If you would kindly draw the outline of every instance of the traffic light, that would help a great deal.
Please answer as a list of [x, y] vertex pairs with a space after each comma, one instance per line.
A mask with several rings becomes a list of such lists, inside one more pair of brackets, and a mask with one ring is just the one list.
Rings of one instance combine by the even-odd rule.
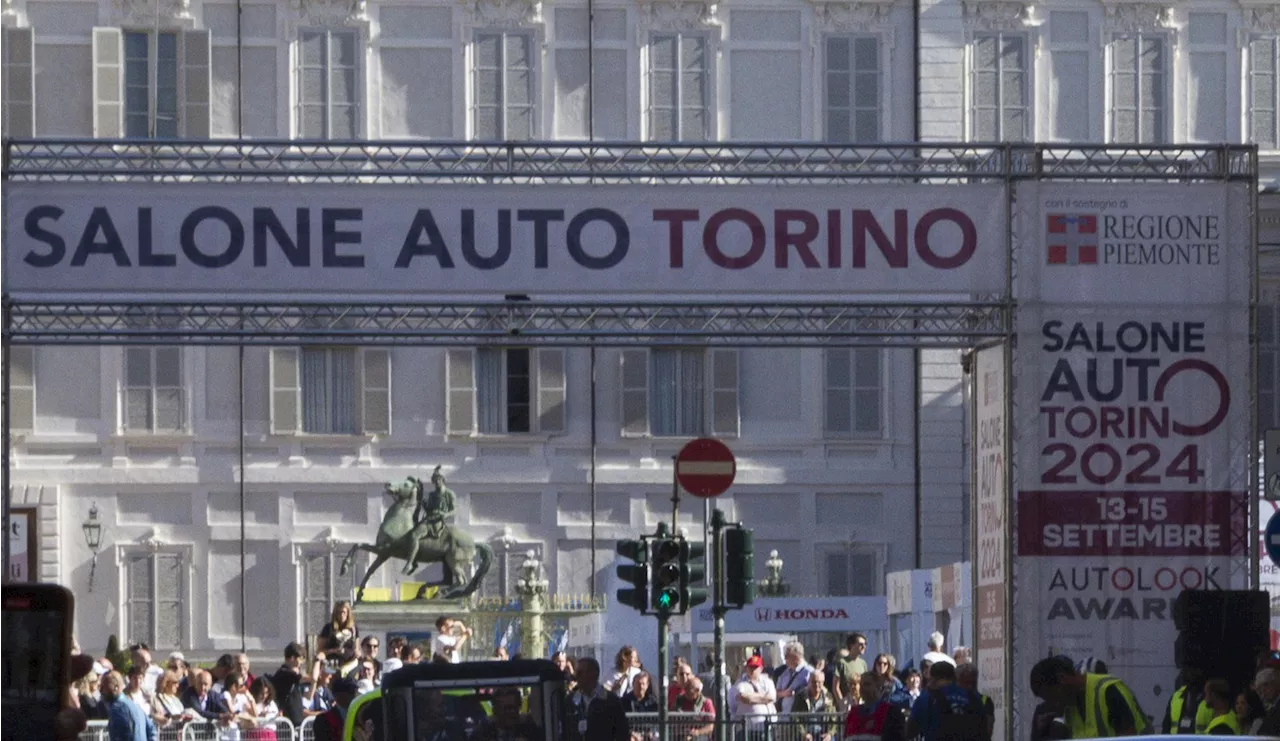
[[622, 581], [633, 586], [617, 589], [617, 598], [619, 603], [633, 608], [645, 614], [649, 605], [648, 582], [648, 543], [643, 539], [638, 540], [624, 540], [619, 542], [616, 547], [617, 554], [634, 562], [633, 564], [618, 565], [615, 571]]
[[652, 541], [652, 593], [651, 608], [655, 613], [679, 613], [681, 573], [680, 557], [682, 552], [681, 541], [673, 538], [663, 538]]
[[680, 613], [686, 613], [690, 609], [707, 601], [708, 593], [704, 585], [706, 573], [706, 564], [704, 558], [706, 551], [706, 544], [681, 540], [680, 545]]
[[727, 605], [740, 608], [753, 602], [755, 591], [754, 579], [753, 532], [740, 526], [726, 528], [723, 534], [725, 553], [725, 601]]

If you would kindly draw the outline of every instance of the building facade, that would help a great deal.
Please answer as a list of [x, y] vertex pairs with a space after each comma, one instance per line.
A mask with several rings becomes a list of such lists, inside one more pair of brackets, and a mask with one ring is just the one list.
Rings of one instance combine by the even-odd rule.
[[[79, 638], [86, 647], [104, 646], [108, 634], [199, 653], [240, 646], [270, 649], [318, 629], [332, 602], [351, 592], [337, 565], [351, 544], [371, 540], [387, 503], [383, 483], [442, 466], [460, 497], [460, 524], [496, 546], [500, 559], [486, 594], [508, 592], [523, 552], [541, 554], [557, 592], [606, 589], [615, 540], [645, 531], [670, 514], [671, 457], [686, 438], [706, 434], [728, 439], [740, 458], [738, 484], [718, 505], [756, 530], [758, 554], [777, 549], [799, 594], [879, 595], [887, 571], [954, 563], [968, 554], [968, 393], [961, 352], [934, 350], [530, 349], [353, 348], [15, 348], [12, 355], [13, 502], [26, 529], [29, 573], [69, 585], [79, 594]], [[1280, 14], [1273, 2], [1047, 2], [920, 0], [861, 0], [614, 1], [584, 2], [547, 0], [202, 2], [198, 0], [6, 0], [3, 9], [3, 120], [5, 137], [474, 140], [815, 141], [1100, 141], [1121, 144], [1256, 142], [1267, 162], [1280, 162]], [[105, 532], [96, 556], [81, 530], [92, 509]], [[395, 595], [400, 578], [389, 568], [371, 583]], [[701, 509], [685, 505], [681, 522], [700, 531]]]

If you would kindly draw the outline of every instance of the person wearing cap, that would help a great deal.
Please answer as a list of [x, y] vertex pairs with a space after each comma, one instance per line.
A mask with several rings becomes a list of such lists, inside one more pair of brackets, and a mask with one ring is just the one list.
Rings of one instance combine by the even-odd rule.
[[1102, 738], [1145, 734], [1150, 726], [1146, 716], [1133, 693], [1121, 679], [1103, 674], [1083, 674], [1076, 671], [1074, 665], [1062, 662], [1055, 657], [1041, 660], [1031, 669], [1030, 682], [1033, 694], [1047, 702], [1049, 706], [1061, 711], [1072, 738]]
[[754, 655], [746, 661], [744, 675], [733, 688], [732, 717], [745, 719], [748, 730], [759, 731], [766, 719], [774, 715], [777, 692], [774, 683], [765, 672], [762, 656]]
[[348, 708], [357, 695], [357, 687], [354, 681], [342, 676], [336, 676], [331, 682], [331, 688], [334, 698], [334, 706], [324, 713], [316, 717], [313, 728], [313, 741], [343, 741], [345, 720]]

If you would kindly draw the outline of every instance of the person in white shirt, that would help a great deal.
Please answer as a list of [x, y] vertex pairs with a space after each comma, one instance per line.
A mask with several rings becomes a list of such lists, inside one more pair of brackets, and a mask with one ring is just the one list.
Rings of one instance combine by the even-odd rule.
[[452, 663], [461, 663], [464, 645], [471, 636], [473, 632], [460, 621], [447, 616], [441, 616], [436, 621], [437, 635], [431, 640], [432, 658], [437, 655], [443, 656]]
[[945, 643], [945, 637], [939, 632], [935, 632], [930, 635], [927, 644], [928, 650], [922, 658], [922, 661], [926, 661], [932, 664], [941, 663], [951, 664], [954, 668], [956, 662], [952, 657], [943, 652]]
[[812, 669], [805, 660], [803, 644], [797, 642], [791, 642], [786, 645], [784, 650], [785, 666], [782, 672], [778, 675], [776, 688], [779, 710], [784, 714], [790, 712], [796, 696], [804, 691], [807, 686]]
[[777, 700], [777, 693], [774, 683], [763, 670], [763, 659], [757, 654], [747, 660], [743, 677], [734, 685], [733, 692], [732, 717], [746, 719], [748, 728], [762, 725], [765, 720], [775, 715], [775, 704]]
[[634, 647], [624, 644], [615, 657], [615, 665], [613, 674], [603, 685], [606, 690], [621, 698], [631, 691], [632, 681], [643, 669], [638, 652]]

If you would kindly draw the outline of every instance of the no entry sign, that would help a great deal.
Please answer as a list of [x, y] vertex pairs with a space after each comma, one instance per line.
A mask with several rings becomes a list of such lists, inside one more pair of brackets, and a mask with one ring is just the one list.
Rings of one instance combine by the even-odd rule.
[[736, 461], [732, 451], [723, 443], [713, 438], [700, 438], [687, 443], [677, 456], [675, 464], [677, 480], [682, 488], [690, 494], [700, 497], [715, 497], [727, 491], [734, 481], [736, 470]]

